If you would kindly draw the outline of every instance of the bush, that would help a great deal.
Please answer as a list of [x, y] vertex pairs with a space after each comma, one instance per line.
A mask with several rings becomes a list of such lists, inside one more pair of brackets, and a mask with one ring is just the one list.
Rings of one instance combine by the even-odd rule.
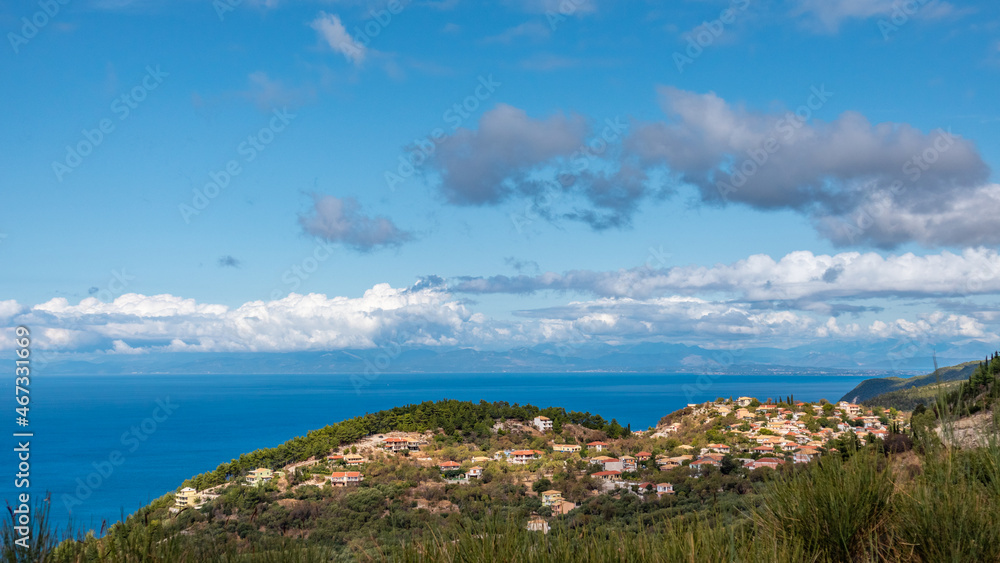
[[762, 484], [761, 502], [754, 512], [754, 519], [762, 531], [780, 542], [804, 545], [808, 549], [823, 552], [834, 561], [852, 561], [860, 554], [876, 557], [878, 539], [887, 531], [894, 490], [894, 482], [886, 464], [881, 467], [871, 453], [860, 453], [845, 462], [834, 456], [825, 457], [818, 463], [810, 464], [786, 479], [779, 479]]

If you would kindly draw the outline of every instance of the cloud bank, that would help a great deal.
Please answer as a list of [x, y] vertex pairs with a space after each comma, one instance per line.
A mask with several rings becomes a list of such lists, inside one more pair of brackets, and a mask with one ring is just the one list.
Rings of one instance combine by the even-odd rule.
[[925, 132], [905, 123], [873, 123], [857, 112], [846, 112], [829, 122], [811, 119], [835, 94], [822, 85], [813, 87], [802, 105], [793, 110], [762, 112], [731, 104], [714, 93], [697, 93], [666, 86], [657, 89], [665, 120], [628, 122], [620, 118], [594, 124], [579, 116], [531, 117], [518, 108], [502, 104], [482, 115], [477, 130], [462, 128], [444, 139], [426, 167], [440, 178], [436, 185], [447, 202], [457, 205], [498, 205], [514, 198], [534, 203], [544, 218], [581, 220], [596, 229], [628, 226], [642, 204], [670, 196], [678, 187], [692, 186], [702, 205], [744, 205], [761, 211], [792, 210], [808, 218], [820, 234], [840, 246], [866, 245], [889, 249], [914, 241], [926, 247], [1000, 245], [1000, 230], [994, 228], [992, 218], [1000, 213], [1000, 186], [989, 182], [990, 170], [972, 142], [944, 128]]

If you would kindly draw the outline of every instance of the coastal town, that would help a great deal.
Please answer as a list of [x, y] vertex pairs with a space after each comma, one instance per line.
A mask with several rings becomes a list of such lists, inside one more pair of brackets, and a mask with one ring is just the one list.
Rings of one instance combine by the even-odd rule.
[[441, 431], [408, 432], [394, 431], [368, 436], [323, 455], [281, 467], [258, 467], [240, 478], [199, 491], [192, 487], [181, 487], [174, 495], [173, 513], [203, 506], [231, 487], [264, 487], [292, 498], [299, 489], [359, 487], [367, 484], [366, 477], [387, 475], [387, 469], [408, 466], [421, 472], [413, 484], [415, 504], [431, 512], [456, 511], [453, 504], [430, 492], [443, 487], [462, 486], [503, 477], [537, 502], [526, 527], [546, 533], [550, 517], [571, 512], [587, 499], [603, 494], [630, 494], [648, 501], [691, 491], [690, 480], [706, 480], [717, 474], [745, 480], [760, 472], [776, 471], [840, 453], [840, 448], [862, 446], [907, 430], [908, 417], [894, 409], [869, 409], [847, 402], [762, 401], [750, 396], [693, 404], [664, 417], [656, 426], [615, 437], [574, 424], [561, 424], [542, 414], [529, 420], [506, 419], [494, 422], [488, 447], [451, 439]]

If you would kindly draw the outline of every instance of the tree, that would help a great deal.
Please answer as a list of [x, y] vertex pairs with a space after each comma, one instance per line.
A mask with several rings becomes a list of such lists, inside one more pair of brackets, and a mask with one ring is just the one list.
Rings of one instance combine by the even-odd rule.
[[532, 490], [537, 493], [543, 493], [541, 492], [551, 489], [552, 483], [549, 479], [545, 478], [537, 479], [532, 486]]

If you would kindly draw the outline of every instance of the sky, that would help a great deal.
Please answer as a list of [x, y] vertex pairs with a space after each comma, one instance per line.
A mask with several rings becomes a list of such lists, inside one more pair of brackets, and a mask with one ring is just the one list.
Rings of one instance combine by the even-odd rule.
[[588, 0], [422, 1], [302, 0], [45, 0], [0, 3], [5, 136], [0, 137], [0, 305], [1, 349], [13, 348], [13, 326], [30, 326], [37, 347], [62, 355], [304, 351], [375, 348], [388, 345], [498, 350], [571, 341], [626, 346], [649, 342], [788, 348], [908, 340], [927, 350], [996, 349], [1000, 332], [1000, 186], [993, 164], [1000, 162], [1000, 8], [995, 2], [922, 0], [687, 0], [664, 2]]

